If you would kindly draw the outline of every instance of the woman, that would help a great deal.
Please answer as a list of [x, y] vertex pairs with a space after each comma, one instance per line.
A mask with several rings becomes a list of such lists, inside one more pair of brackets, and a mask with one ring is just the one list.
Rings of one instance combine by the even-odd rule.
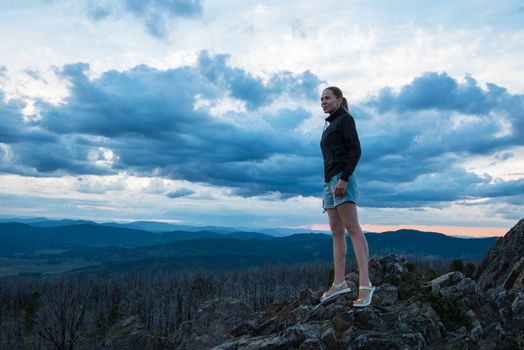
[[353, 307], [363, 307], [369, 305], [375, 288], [371, 284], [368, 272], [368, 263], [369, 255], [367, 242], [359, 224], [356, 205], [358, 197], [357, 178], [353, 175], [361, 154], [360, 144], [353, 117], [349, 114], [347, 101], [338, 87], [329, 87], [323, 90], [321, 98], [321, 108], [330, 115], [325, 119], [329, 125], [324, 130], [320, 143], [324, 160], [324, 173], [325, 177], [323, 207], [328, 214], [330, 227], [333, 239], [333, 250], [335, 275], [333, 285], [321, 296], [321, 302], [325, 302], [339, 295], [351, 292], [345, 280], [345, 270], [346, 248], [345, 229], [349, 232], [359, 268], [359, 292], [358, 299], [354, 300]]

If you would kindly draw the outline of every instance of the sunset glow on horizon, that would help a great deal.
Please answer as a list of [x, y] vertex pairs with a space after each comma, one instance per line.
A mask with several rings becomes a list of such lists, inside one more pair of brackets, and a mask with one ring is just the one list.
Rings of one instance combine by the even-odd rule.
[[[449, 226], [438, 226], [416, 225], [385, 225], [361, 224], [363, 231], [370, 232], [375, 232], [379, 233], [404, 229], [411, 229], [420, 231], [441, 233], [450, 236], [467, 236], [477, 238], [503, 236], [508, 232], [510, 228], [482, 227]], [[308, 228], [314, 230], [329, 231], [330, 229], [328, 224], [313, 224], [303, 228]]]

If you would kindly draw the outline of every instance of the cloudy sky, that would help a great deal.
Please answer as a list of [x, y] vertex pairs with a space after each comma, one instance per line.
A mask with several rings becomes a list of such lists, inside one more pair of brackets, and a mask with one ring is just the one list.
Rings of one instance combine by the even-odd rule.
[[327, 217], [321, 210], [323, 171], [319, 141], [325, 118], [319, 103], [320, 91], [329, 84], [341, 87], [350, 102], [362, 146], [362, 157], [356, 170], [360, 187], [360, 220], [364, 229], [377, 231], [408, 226], [451, 234], [502, 235], [524, 215], [524, 6], [523, 1], [478, 1], [305, 1], [91, 0], [3, 0], [0, 7], [0, 215], [81, 218], [97, 220], [159, 220], [198, 225], [327, 228]]

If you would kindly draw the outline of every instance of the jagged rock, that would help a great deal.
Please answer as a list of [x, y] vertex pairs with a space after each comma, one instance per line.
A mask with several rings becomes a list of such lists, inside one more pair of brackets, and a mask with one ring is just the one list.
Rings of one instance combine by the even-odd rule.
[[288, 328], [278, 334], [271, 336], [259, 336], [251, 338], [245, 337], [241, 337], [235, 340], [228, 341], [211, 349], [216, 350], [222, 350], [245, 349], [257, 350], [262, 349], [290, 349], [297, 348], [300, 344], [300, 349], [327, 349], [324, 344], [320, 341], [322, 326], [318, 324], [299, 324]]
[[119, 322], [113, 326], [104, 338], [103, 342], [97, 346], [97, 349], [109, 350], [126, 349], [132, 350], [151, 349], [155, 350], [168, 349], [176, 349], [173, 345], [169, 343], [167, 339], [162, 337], [156, 337], [144, 330], [143, 322], [136, 316], [131, 316]]
[[437, 343], [441, 341], [446, 332], [442, 322], [438, 321], [436, 322], [429, 319], [425, 319], [421, 324], [422, 329], [422, 333], [429, 344], [433, 344]]
[[290, 315], [292, 323], [296, 323], [306, 321], [309, 317], [310, 311], [310, 307], [306, 305], [301, 305], [293, 310]]
[[375, 262], [376, 259], [370, 259], [370, 265], [374, 266], [374, 273], [377, 277], [380, 275], [379, 271], [381, 271], [381, 278], [376, 281], [372, 281], [372, 283], [379, 284], [389, 283], [398, 286], [401, 282], [406, 280], [408, 272], [407, 268], [405, 267], [406, 261], [404, 257], [402, 256], [391, 254]]
[[514, 265], [503, 284], [505, 289], [510, 289], [515, 288], [524, 290], [524, 257], [523, 257]]
[[323, 330], [320, 337], [322, 341], [322, 342], [328, 350], [336, 350], [337, 348], [337, 339], [334, 328], [330, 325]]
[[385, 337], [380, 335], [376, 335], [362, 334], [355, 339], [353, 344], [355, 349], [400, 349], [399, 345], [395, 343], [395, 341], [389, 337]]
[[278, 302], [272, 303], [267, 306], [266, 311], [268, 313], [272, 313], [276, 312], [281, 309], [285, 306], [289, 304], [289, 301], [281, 301], [283, 302]]
[[397, 302], [399, 294], [398, 293], [398, 289], [396, 286], [386, 283], [378, 286], [374, 294], [374, 298], [372, 302], [376, 303], [374, 304], [385, 306], [393, 304]]
[[400, 322], [396, 328], [404, 332], [409, 332], [418, 331], [430, 342], [434, 343], [440, 341], [447, 333], [447, 332], [438, 314], [427, 302], [419, 301], [415, 301], [407, 304], [399, 313]]
[[[258, 337], [251, 339], [242, 338], [242, 339], [235, 341], [230, 341], [211, 348], [213, 350], [231, 350], [235, 349], [256, 350], [277, 350], [291, 349], [296, 347], [298, 342], [296, 338], [292, 337], [287, 337], [276, 335], [278, 336]], [[193, 348], [187, 348], [188, 350]]]
[[504, 288], [508, 289], [515, 288], [523, 288], [522, 283], [524, 276], [524, 262], [520, 262], [523, 258], [522, 253], [524, 250], [524, 219], [521, 219], [514, 227], [501, 238], [497, 242], [487, 254], [482, 261], [478, 268], [474, 278], [481, 289], [484, 290], [491, 288]]
[[348, 329], [352, 324], [354, 320], [354, 314], [353, 310], [351, 310], [347, 312], [343, 312], [338, 314], [334, 317], [331, 320], [336, 331], [338, 332], [342, 332]]
[[473, 310], [469, 309], [466, 313], [473, 321], [472, 322], [472, 327], [475, 328], [482, 325], [481, 324], [481, 323], [479, 319], [478, 320], [478, 316]]
[[309, 339], [300, 345], [299, 350], [325, 350], [326, 348], [322, 342], [323, 341], [313, 339]]
[[511, 325], [512, 315], [512, 310], [511, 310], [513, 298], [512, 294], [506, 290], [495, 289], [488, 290], [485, 295], [489, 295], [489, 303], [494, 311], [492, 314], [492, 319], [504, 325], [505, 324]]
[[[369, 260], [368, 265], [369, 277], [372, 282], [376, 285], [379, 285], [383, 283], [384, 271], [384, 267], [379, 260], [373, 258]], [[358, 275], [356, 272], [354, 278], [358, 286]]]
[[465, 275], [461, 272], [457, 271], [453, 271], [438, 277], [430, 281], [429, 284], [431, 286], [431, 290], [434, 292], [438, 292], [443, 288], [452, 286], [456, 284], [465, 278]]
[[270, 305], [265, 313], [258, 320], [259, 325], [253, 334], [258, 335], [266, 335], [280, 331], [283, 329], [299, 322], [304, 318], [307, 318], [307, 315], [310, 309], [307, 305], [300, 305], [298, 298], [290, 302], [284, 302]]
[[274, 317], [260, 324], [260, 327], [256, 329], [253, 333], [256, 335], [267, 335], [275, 332], [280, 330], [282, 328], [281, 326], [281, 322], [282, 320], [277, 317]]
[[[414, 282], [416, 279], [415, 274], [409, 271], [406, 266], [407, 262], [404, 256], [393, 254], [391, 254], [384, 257], [379, 258], [371, 258], [368, 263], [369, 276], [372, 283], [377, 286], [388, 283], [393, 285], [398, 286], [406, 282]], [[358, 287], [358, 272], [352, 272], [345, 277], [350, 280]]]
[[381, 316], [382, 319], [385, 323], [388, 328], [391, 328], [396, 326], [397, 322], [401, 321], [400, 320], [400, 318], [397, 312], [388, 312], [381, 314]]
[[506, 333], [503, 327], [498, 322], [494, 322], [485, 327], [483, 334], [484, 332], [484, 338], [489, 338], [491, 341], [495, 341], [499, 340], [504, 337]]
[[473, 328], [470, 332], [470, 336], [473, 340], [478, 341], [480, 341], [483, 333], [484, 331], [482, 325], [477, 325], [477, 326]]
[[301, 342], [305, 341], [307, 339], [316, 339], [316, 340], [320, 339], [322, 331], [322, 325], [318, 324], [298, 324], [288, 328], [280, 334], [284, 336], [293, 336]]
[[379, 333], [373, 334], [364, 334], [357, 337], [354, 342], [354, 349], [422, 349], [426, 344], [423, 336], [419, 333], [390, 334], [386, 335]]
[[[353, 308], [352, 301], [358, 291], [358, 274], [354, 270], [345, 276], [348, 284], [356, 286], [353, 292], [339, 297], [324, 305], [314, 307], [323, 291], [302, 290], [293, 300], [272, 305], [258, 319], [248, 319], [234, 327], [222, 344], [216, 346], [214, 350], [259, 349], [458, 349], [518, 349], [524, 338], [522, 331], [524, 324], [524, 293], [514, 287], [510, 290], [495, 288], [481, 290], [476, 281], [457, 271], [449, 272], [421, 286], [422, 276], [413, 271], [404, 257], [393, 255], [370, 259], [370, 278], [377, 288], [371, 305], [366, 308]], [[194, 337], [194, 323], [184, 323], [179, 326], [180, 337], [190, 331]], [[194, 346], [187, 349], [199, 349]]]
[[243, 334], [250, 333], [255, 330], [257, 329], [257, 321], [255, 320], [249, 320], [247, 321], [242, 323], [238, 326], [233, 328], [230, 333], [234, 336], [239, 336]]
[[371, 308], [363, 308], [354, 310], [354, 319], [357, 325], [364, 329], [384, 330], [387, 329], [386, 323], [380, 318], [377, 315]]
[[514, 299], [511, 306], [512, 316], [512, 322], [515, 329], [521, 329], [521, 337], [523, 348], [524, 346], [524, 292], [520, 292], [518, 296]]
[[520, 292], [519, 294], [514, 300], [511, 307], [512, 308], [512, 312], [514, 316], [515, 317], [524, 319], [524, 292]]
[[254, 313], [248, 305], [240, 301], [232, 298], [216, 298], [204, 303], [197, 313], [193, 320], [184, 322], [179, 327], [176, 332], [174, 343], [177, 348], [195, 350], [204, 349], [225, 342], [233, 329], [238, 335], [238, 326], [244, 324], [255, 317]]
[[299, 295], [298, 299], [298, 303], [301, 305], [314, 305], [318, 303], [318, 298], [315, 294], [311, 289], [307, 289], [302, 291]]
[[479, 290], [477, 285], [475, 281], [469, 278], [465, 278], [455, 284], [449, 287], [444, 287], [439, 290], [439, 294], [451, 299], [455, 300], [459, 300], [469, 307], [479, 304], [478, 298], [478, 294]]
[[316, 315], [312, 318], [330, 319], [336, 316], [337, 314], [347, 312], [351, 307], [352, 303], [351, 299], [346, 296], [342, 296], [336, 300], [332, 303], [321, 307], [317, 310]]
[[[300, 310], [296, 310], [299, 304], [295, 301], [287, 305], [280, 306], [280, 309], [277, 309], [276, 313], [266, 313], [259, 321], [260, 326], [253, 332], [256, 335], [266, 335], [280, 331], [286, 327], [296, 323], [296, 322], [300, 321], [300, 317], [304, 316], [304, 311]], [[294, 310], [296, 312], [293, 314]]]
[[423, 348], [426, 344], [426, 342], [422, 334], [418, 333], [408, 333], [406, 334], [402, 334], [401, 339], [402, 343], [401, 344], [409, 346], [410, 348], [419, 349]]
[[192, 330], [192, 322], [190, 321], [183, 321], [179, 326], [175, 334], [174, 343], [176, 344], [180, 344], [184, 343], [186, 339], [189, 339], [192, 335], [191, 328]]

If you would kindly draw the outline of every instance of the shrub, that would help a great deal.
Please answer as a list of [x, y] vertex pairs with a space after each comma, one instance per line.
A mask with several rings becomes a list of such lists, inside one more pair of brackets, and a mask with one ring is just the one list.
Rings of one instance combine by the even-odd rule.
[[464, 265], [461, 259], [455, 259], [451, 262], [448, 272], [455, 271], [459, 271], [464, 273]]
[[410, 272], [414, 272], [416, 271], [416, 267], [413, 263], [409, 262], [405, 264], [406, 269]]
[[465, 269], [464, 272], [466, 276], [471, 278], [475, 272], [476, 268], [476, 266], [472, 263], [468, 263], [465, 265]]
[[428, 299], [432, 307], [438, 314], [447, 330], [452, 331], [464, 326], [469, 330], [473, 328], [473, 319], [466, 313], [464, 304], [463, 303], [440, 295], [440, 294], [433, 292], [429, 294]]
[[428, 268], [425, 273], [425, 277], [424, 277], [426, 281], [430, 281], [436, 278], [437, 276], [436, 272], [432, 269], [430, 268]]

